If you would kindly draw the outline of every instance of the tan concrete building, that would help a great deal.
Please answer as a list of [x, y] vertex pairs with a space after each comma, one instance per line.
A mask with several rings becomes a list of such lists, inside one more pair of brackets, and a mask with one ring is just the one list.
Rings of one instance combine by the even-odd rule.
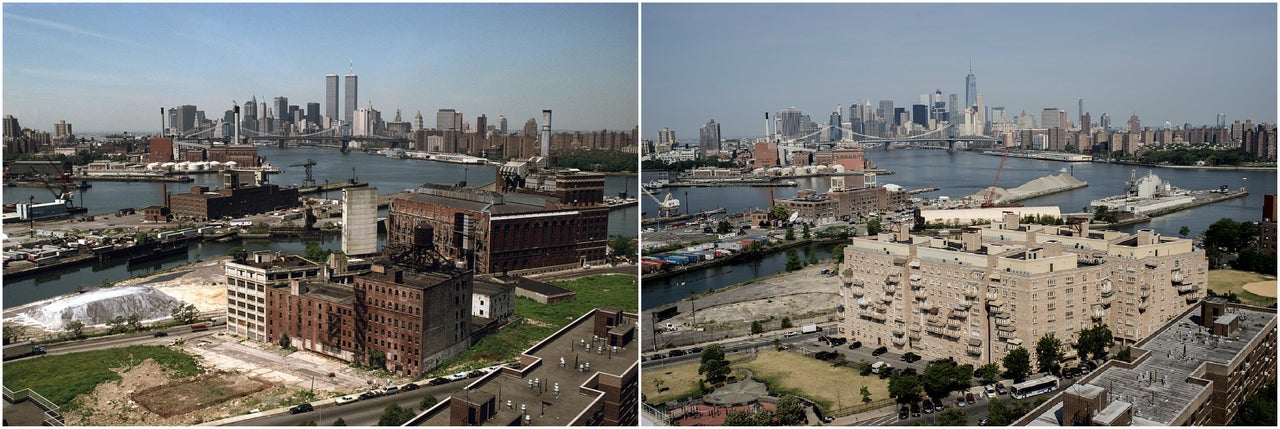
[[1150, 336], [1133, 346], [1131, 363], [1112, 359], [1013, 424], [1044, 426], [1103, 425], [1174, 426], [1228, 425], [1249, 396], [1276, 378], [1277, 329], [1276, 309], [1226, 303], [1222, 298], [1209, 298], [1200, 304], [1186, 309]]
[[290, 281], [318, 277], [323, 273], [321, 265], [296, 255], [286, 255], [263, 251], [253, 253], [246, 261], [230, 261], [224, 265], [227, 287], [227, 333], [259, 341], [274, 341], [267, 334], [266, 289], [288, 286]]
[[1092, 231], [1081, 225], [1059, 226], [1019, 225], [1019, 213], [1008, 213], [1004, 221], [981, 228], [966, 228], [956, 237], [909, 236], [906, 225], [893, 225], [877, 237], [851, 239], [840, 272], [844, 316], [839, 332], [871, 346], [886, 346], [897, 352], [913, 351], [927, 358], [954, 356], [959, 362], [980, 365], [1001, 360], [1011, 350], [1021, 347], [1032, 349], [1039, 338], [1052, 333], [1066, 345], [1073, 344], [1080, 330], [1101, 322], [1107, 324], [1120, 342], [1140, 340], [1160, 328], [1165, 322], [1205, 296], [1207, 264], [1203, 251], [1193, 249], [1190, 240], [1166, 238], [1145, 229], [1134, 236], [1120, 232]]

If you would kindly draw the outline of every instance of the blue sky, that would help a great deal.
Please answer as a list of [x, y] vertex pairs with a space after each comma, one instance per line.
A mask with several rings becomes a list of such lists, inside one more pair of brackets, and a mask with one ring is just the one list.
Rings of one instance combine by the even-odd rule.
[[554, 110], [553, 128], [579, 130], [629, 130], [638, 125], [637, 5], [629, 4], [7, 4], [3, 5], [3, 112], [15, 116], [23, 126], [50, 131], [59, 119], [72, 123], [76, 132], [159, 129], [159, 108], [192, 103], [212, 118], [247, 98], [285, 96], [294, 105], [325, 101], [325, 73], [348, 74], [349, 61], [359, 78], [358, 106], [371, 105], [390, 121], [398, 108], [407, 121], [420, 109], [429, 127], [433, 125], [437, 108], [457, 108], [473, 126], [478, 115], [486, 114], [491, 124], [504, 114], [513, 129], [547, 109]]
[[820, 123], [840, 104], [846, 107], [857, 100], [894, 100], [896, 108], [918, 103], [919, 95], [938, 89], [964, 97], [964, 81], [971, 59], [978, 86], [988, 106], [1004, 106], [1012, 115], [1024, 110], [1039, 117], [1043, 107], [1060, 107], [1075, 121], [1079, 96], [1095, 122], [1106, 111], [1114, 124], [1123, 124], [1135, 111], [1146, 125], [1212, 124], [1219, 112], [1229, 119], [1276, 123], [1277, 65], [1276, 4], [654, 4], [642, 5], [643, 136], [652, 140], [663, 126], [673, 129], [681, 140], [697, 140], [698, 128], [712, 118], [721, 124], [724, 137], [750, 137], [763, 135], [763, 113], [795, 106]]

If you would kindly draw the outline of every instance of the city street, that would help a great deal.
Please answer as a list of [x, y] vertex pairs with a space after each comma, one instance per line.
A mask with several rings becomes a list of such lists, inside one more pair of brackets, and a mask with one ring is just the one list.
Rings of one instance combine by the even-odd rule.
[[[437, 386], [426, 386], [424, 380], [416, 383], [424, 386], [416, 390], [340, 405], [336, 405], [330, 400], [326, 400], [324, 405], [317, 405], [314, 411], [297, 414], [284, 413], [236, 422], [228, 426], [296, 426], [303, 421], [315, 421], [322, 426], [330, 425], [341, 416], [348, 426], [375, 426], [388, 405], [396, 403], [405, 408], [413, 410], [415, 414], [419, 413], [419, 401], [428, 394], [433, 395], [439, 400], [443, 400], [475, 380], [466, 379]], [[351, 392], [356, 395], [363, 392]]]

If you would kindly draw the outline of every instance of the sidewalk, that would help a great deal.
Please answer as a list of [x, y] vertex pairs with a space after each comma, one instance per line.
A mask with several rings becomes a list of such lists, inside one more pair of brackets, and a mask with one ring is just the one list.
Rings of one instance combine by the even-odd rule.
[[830, 425], [835, 426], [847, 426], [854, 425], [860, 422], [893, 415], [897, 413], [898, 405], [894, 404], [878, 409], [864, 412], [848, 416], [836, 418]]

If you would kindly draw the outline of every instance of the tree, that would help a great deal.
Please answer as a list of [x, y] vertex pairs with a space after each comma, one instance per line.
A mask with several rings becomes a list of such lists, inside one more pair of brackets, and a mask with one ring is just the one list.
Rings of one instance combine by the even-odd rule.
[[348, 426], [343, 418], [340, 417], [334, 421], [331, 425], [332, 426]]
[[297, 426], [318, 426], [317, 422], [313, 420], [305, 420], [298, 423]]
[[1005, 373], [1007, 377], [1019, 382], [1023, 381], [1030, 373], [1030, 353], [1024, 348], [1018, 347], [1007, 354], [1002, 360], [1002, 364], [1006, 370]]
[[792, 328], [793, 326], [791, 319], [788, 317], [784, 317], [781, 321], [781, 328], [784, 329]]
[[1113, 223], [1117, 221], [1118, 211], [1111, 210], [1106, 206], [1099, 206], [1095, 208], [1094, 216], [1094, 220], [1107, 223]]
[[383, 369], [386, 367], [385, 362], [385, 352], [375, 349], [368, 352], [368, 361], [370, 366], [377, 369]]
[[940, 426], [968, 426], [968, 420], [966, 412], [960, 408], [951, 407], [944, 410], [939, 416], [937, 421]]
[[867, 386], [861, 386], [859, 392], [862, 397], [863, 402], [870, 402], [871, 400], [870, 398], [871, 394]]
[[398, 404], [393, 402], [384, 409], [384, 412], [378, 421], [377, 426], [399, 426], [404, 424], [414, 417], [415, 413], [410, 409], [402, 407]]
[[921, 387], [921, 382], [919, 378], [913, 375], [899, 374], [893, 374], [890, 379], [888, 388], [890, 396], [897, 398], [897, 402], [902, 403], [908, 403], [918, 401]]
[[789, 226], [785, 229], [785, 234], [784, 239], [788, 241], [792, 241], [795, 240], [795, 235], [794, 228]]
[[1104, 324], [1098, 324], [1093, 327], [1086, 329], [1080, 331], [1076, 346], [1077, 355], [1082, 361], [1087, 360], [1090, 355], [1094, 360], [1106, 358], [1108, 349], [1114, 344], [1114, 338], [1112, 333], [1108, 327]]
[[999, 398], [991, 398], [988, 404], [988, 423], [993, 426], [1005, 426], [1010, 424], [1019, 417], [1013, 415], [1013, 410]]
[[620, 235], [615, 235], [610, 245], [614, 255], [620, 257], [625, 257], [634, 260], [638, 254], [637, 249], [631, 238]]
[[785, 206], [773, 206], [770, 211], [771, 215], [775, 220], [782, 221], [788, 219], [789, 213]]
[[714, 384], [724, 381], [731, 371], [729, 363], [725, 358], [723, 347], [718, 344], [714, 344], [703, 348], [701, 355], [701, 362], [697, 373], [704, 376], [707, 382]]
[[76, 321], [72, 321], [68, 323], [64, 326], [64, 330], [68, 336], [74, 339], [80, 339], [84, 338], [84, 332], [83, 334], [84, 324], [78, 320]]
[[807, 240], [811, 238], [811, 234], [809, 225], [807, 223], [802, 225], [802, 238]]
[[787, 249], [787, 258], [785, 268], [788, 271], [795, 271], [803, 268], [803, 262], [799, 259], [798, 255], [794, 249]]
[[795, 425], [802, 424], [806, 421], [804, 408], [798, 397], [792, 394], [786, 394], [776, 402], [776, 407], [777, 425]]
[[665, 380], [663, 378], [659, 377], [653, 377], [652, 382], [657, 390], [659, 391], [657, 392], [661, 392], [664, 390], [661, 385], [665, 384]]
[[867, 235], [872, 236], [879, 234], [882, 230], [881, 221], [882, 220], [878, 217], [872, 219], [867, 222]]
[[26, 336], [27, 330], [28, 329], [25, 325], [21, 325], [10, 323], [3, 324], [3, 343], [6, 344], [13, 343]]
[[291, 345], [291, 339], [287, 334], [282, 332], [279, 337], [279, 341], [278, 342], [281, 348], [288, 349]]
[[239, 262], [244, 262], [247, 258], [247, 251], [242, 247], [232, 247], [228, 252], [228, 256], [232, 257], [234, 261]]
[[112, 334], [120, 333], [125, 332], [125, 327], [127, 322], [124, 316], [117, 316], [108, 321], [109, 328], [108, 332]]
[[307, 241], [305, 245], [304, 258], [319, 263], [327, 262], [329, 254], [333, 252], [323, 248], [319, 242], [315, 241]]
[[999, 363], [993, 362], [981, 366], [975, 371], [975, 375], [979, 378], [988, 383], [994, 381], [999, 376], [1000, 368]]
[[1189, 227], [1185, 226], [1181, 226], [1178, 233], [1180, 237], [1185, 238], [1190, 234], [1190, 230]]
[[756, 320], [751, 322], [750, 330], [751, 334], [756, 335], [763, 333], [763, 327], [760, 321]]
[[856, 365], [856, 367], [863, 376], [870, 373], [872, 368], [871, 367], [872, 363], [864, 359], [859, 361]]
[[727, 426], [752, 426], [755, 424], [751, 415], [745, 410], [733, 410], [726, 413], [722, 425]]
[[1250, 426], [1275, 427], [1277, 423], [1277, 416], [1276, 412], [1277, 406], [1277, 382], [1272, 382], [1248, 397], [1236, 415], [1229, 424], [1233, 426]]
[[135, 312], [129, 315], [126, 320], [126, 324], [129, 331], [136, 332], [141, 331], [143, 327], [141, 321], [141, 315]]
[[419, 410], [424, 411], [434, 406], [439, 402], [437, 398], [432, 395], [428, 394], [421, 399], [419, 403]]
[[773, 410], [762, 408], [757, 411], [752, 420], [754, 426], [773, 426], [777, 425], [777, 417]]
[[722, 234], [731, 232], [733, 228], [731, 223], [726, 219], [722, 219], [718, 224], [717, 229], [717, 233]]
[[1059, 373], [1060, 363], [1064, 358], [1064, 354], [1061, 349], [1062, 345], [1062, 341], [1055, 337], [1052, 332], [1043, 336], [1037, 341], [1036, 350], [1037, 366], [1038, 372], [1057, 374]]
[[184, 305], [180, 305], [174, 308], [171, 312], [172, 318], [179, 323], [184, 324], [193, 323], [199, 315], [199, 312], [193, 304], [186, 304]]
[[1131, 347], [1126, 347], [1120, 351], [1115, 355], [1115, 359], [1128, 363], [1132, 363], [1131, 351]]
[[956, 365], [954, 361], [949, 360], [930, 365], [922, 373], [920, 380], [927, 395], [932, 398], [942, 398], [954, 391], [962, 389], [968, 386], [973, 374], [973, 369], [971, 365]]

